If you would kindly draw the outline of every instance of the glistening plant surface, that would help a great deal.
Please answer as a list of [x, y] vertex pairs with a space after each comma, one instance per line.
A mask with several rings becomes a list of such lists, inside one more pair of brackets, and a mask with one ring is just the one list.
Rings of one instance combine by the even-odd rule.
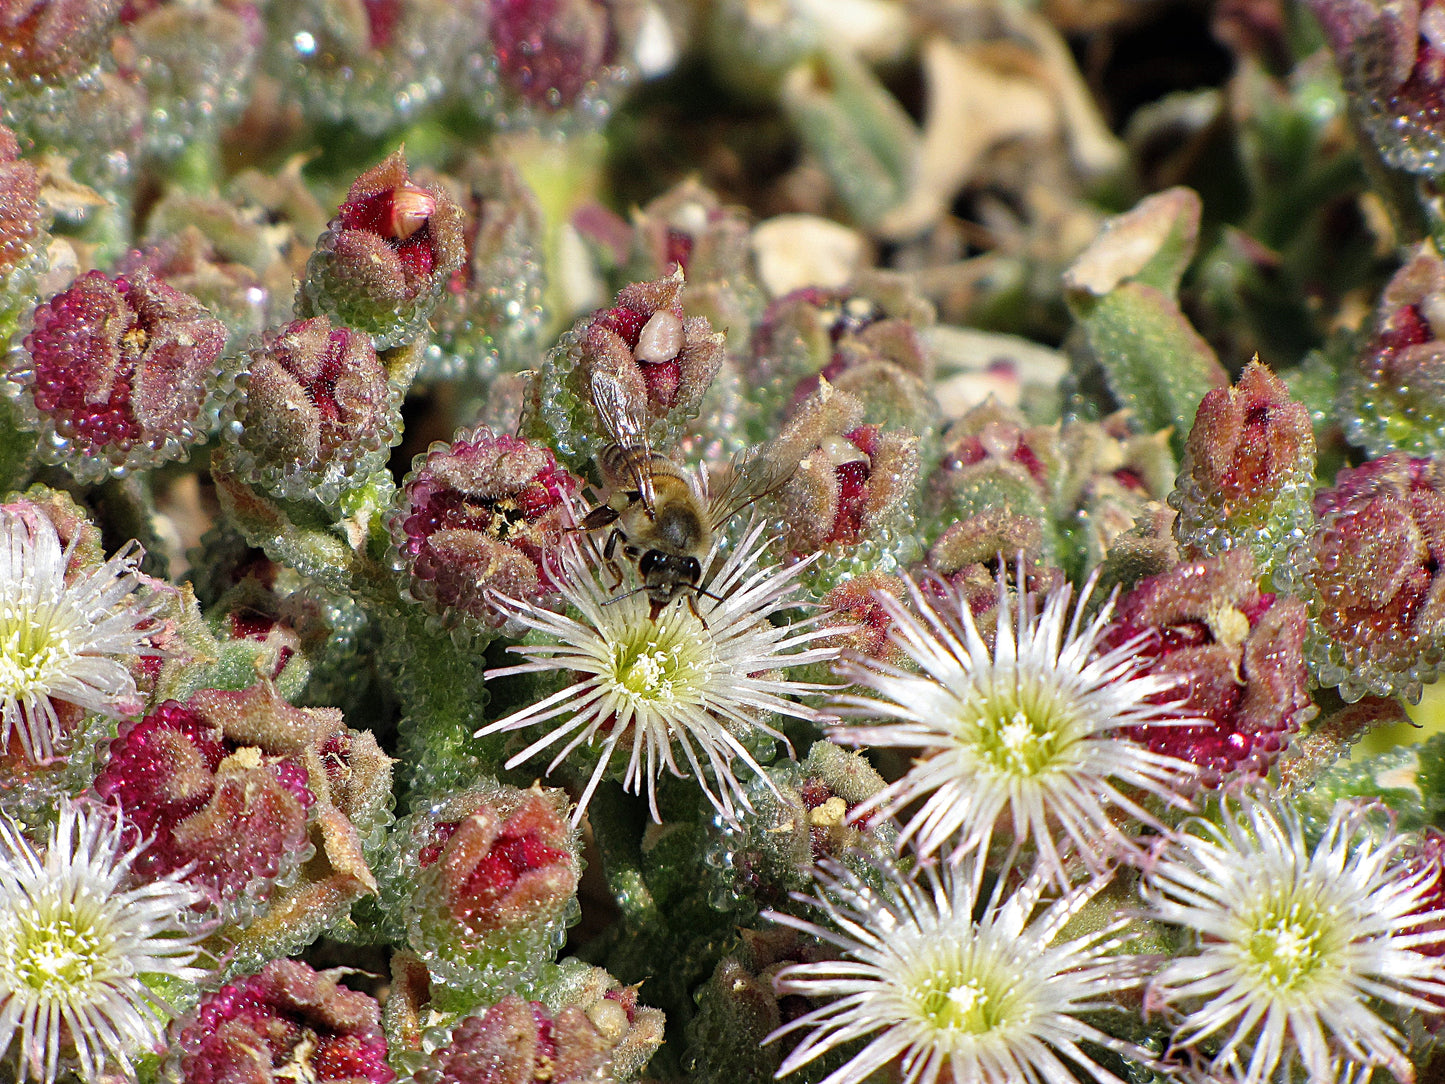
[[1405, 721], [1437, 722], [1445, 625], [1445, 9], [1435, 0], [0, 0], [0, 1084], [171, 1084], [1418, 1084], [1445, 1078], [1445, 739]]

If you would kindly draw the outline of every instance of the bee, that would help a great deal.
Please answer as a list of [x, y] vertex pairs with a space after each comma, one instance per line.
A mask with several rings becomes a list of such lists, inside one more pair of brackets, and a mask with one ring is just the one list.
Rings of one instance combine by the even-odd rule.
[[607, 500], [587, 513], [578, 526], [581, 531], [595, 531], [611, 527], [602, 556], [612, 563], [618, 551], [637, 568], [643, 584], [632, 593], [646, 592], [654, 620], [672, 600], [685, 592], [694, 615], [699, 617], [694, 596], [714, 597], [702, 589], [703, 563], [712, 549], [717, 531], [736, 513], [784, 485], [797, 468], [798, 459], [766, 444], [734, 456], [722, 485], [712, 490], [703, 471], [702, 477], [650, 447], [646, 432], [646, 398], [630, 391], [616, 375], [597, 371], [591, 378], [591, 392], [596, 411], [609, 440], [595, 459], [608, 493]]

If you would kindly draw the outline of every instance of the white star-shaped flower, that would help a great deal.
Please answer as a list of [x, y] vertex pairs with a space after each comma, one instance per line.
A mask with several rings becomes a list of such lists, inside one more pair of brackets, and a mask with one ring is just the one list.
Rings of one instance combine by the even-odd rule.
[[193, 964], [199, 952], [195, 942], [210, 928], [196, 907], [205, 901], [197, 889], [170, 877], [135, 884], [130, 872], [141, 847], [125, 848], [119, 814], [99, 807], [64, 807], [44, 849], [38, 851], [10, 820], [0, 817], [0, 1052], [15, 1063], [20, 1081], [33, 1077], [54, 1084], [63, 1065], [78, 1068], [82, 1080], [96, 1080], [104, 1069], [132, 1075], [132, 1057], [161, 1043], [169, 1008], [156, 990], [157, 980], [199, 981], [210, 972]]
[[979, 630], [967, 602], [944, 583], [909, 584], [914, 612], [885, 592], [877, 597], [893, 623], [889, 634], [920, 672], [865, 658], [844, 665], [841, 671], [871, 694], [841, 697], [838, 705], [849, 721], [832, 729], [834, 739], [855, 746], [914, 748], [922, 752], [905, 775], [859, 808], [860, 816], [876, 809], [891, 817], [917, 804], [900, 837], [900, 846], [912, 839], [923, 857], [947, 848], [951, 862], [986, 853], [997, 830], [1004, 828], [1017, 848], [1032, 842], [1044, 865], [1063, 884], [1069, 880], [1064, 863], [1069, 847], [1095, 873], [1138, 846], [1120, 827], [1119, 815], [1157, 827], [1158, 822], [1141, 803], [1148, 795], [1179, 806], [1195, 772], [1190, 763], [1151, 751], [1129, 737], [1131, 728], [1193, 722], [1167, 703], [1177, 677], [1142, 674], [1134, 643], [1103, 651], [1099, 643], [1112, 607], [1085, 621], [1086, 592], [1071, 612], [1068, 584], [1051, 593], [1039, 614], [1031, 595], [1012, 605], [1000, 579], [996, 634], [991, 645]]
[[58, 701], [110, 716], [134, 715], [142, 706], [126, 657], [154, 654], [149, 637], [153, 608], [141, 599], [142, 582], [137, 569], [138, 550], [130, 546], [96, 569], [65, 582], [69, 552], [61, 546], [55, 527], [40, 513], [27, 517], [14, 510], [0, 508], [0, 750], [16, 737], [27, 760], [38, 763], [54, 755], [65, 734], [54, 704]]
[[1117, 1008], [1112, 996], [1138, 984], [1141, 975], [1130, 957], [1117, 955], [1123, 920], [1066, 940], [1063, 928], [1109, 880], [1103, 876], [1045, 903], [1051, 876], [1040, 870], [1006, 898], [979, 899], [969, 865], [928, 868], [912, 880], [890, 864], [879, 865], [868, 880], [831, 862], [819, 867], [818, 923], [771, 911], [766, 916], [841, 949], [842, 959], [785, 966], [773, 981], [778, 994], [834, 999], [776, 1030], [768, 1041], [798, 1032], [805, 1034], [779, 1067], [782, 1077], [839, 1047], [870, 1036], [869, 1041], [821, 1084], [860, 1084], [883, 1066], [907, 1084], [1080, 1084], [1120, 1084], [1117, 1078], [1095, 1060], [1090, 1043], [1138, 1058], [1148, 1057], [1081, 1019], [1082, 1014]]
[[753, 749], [761, 742], [786, 741], [770, 720], [778, 714], [820, 722], [825, 716], [794, 698], [821, 691], [818, 684], [788, 679], [786, 669], [833, 660], [838, 650], [816, 642], [836, 635], [836, 629], [817, 627], [812, 619], [774, 625], [772, 615], [798, 604], [794, 597], [804, 563], [786, 569], [761, 564], [763, 524], [753, 525], [695, 597], [678, 596], [654, 618], [631, 565], [622, 566], [624, 583], [606, 582], [605, 565], [591, 544], [569, 539], [559, 551], [558, 589], [575, 617], [550, 611], [529, 602], [497, 597], [496, 607], [534, 632], [533, 643], [514, 649], [529, 662], [488, 672], [488, 679], [515, 674], [559, 672], [576, 676], [567, 687], [477, 731], [480, 736], [551, 724], [542, 736], [506, 762], [512, 768], [540, 751], [561, 744], [549, 771], [586, 743], [598, 758], [573, 814], [576, 822], [621, 749], [626, 752], [623, 787], [639, 794], [645, 788], [654, 818], [660, 820], [654, 792], [661, 771], [698, 780], [709, 801], [730, 820], [736, 804], [749, 804], [734, 767], [736, 760], [763, 774]]
[[1213, 1050], [1209, 1071], [1225, 1080], [1260, 1084], [1301, 1067], [1312, 1084], [1336, 1081], [1342, 1065], [1384, 1066], [1402, 1081], [1413, 1080], [1413, 1070], [1401, 1047], [1401, 1036], [1381, 1009], [1437, 1014], [1445, 1008], [1445, 958], [1424, 949], [1445, 944], [1445, 912], [1427, 904], [1437, 870], [1410, 862], [1403, 852], [1408, 838], [1369, 826], [1362, 806], [1338, 804], [1319, 841], [1310, 847], [1297, 813], [1287, 806], [1250, 796], [1225, 803], [1220, 824], [1197, 819], [1161, 845], [1142, 886], [1153, 918], [1195, 932], [1196, 951], [1172, 959], [1150, 982], [1152, 1000], [1181, 1014], [1174, 1041], [1181, 1050]]

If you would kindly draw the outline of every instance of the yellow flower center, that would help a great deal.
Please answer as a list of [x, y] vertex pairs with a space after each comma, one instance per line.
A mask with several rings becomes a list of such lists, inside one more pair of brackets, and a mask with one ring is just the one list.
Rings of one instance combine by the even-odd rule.
[[635, 703], [666, 709], [706, 682], [708, 677], [706, 646], [710, 641], [700, 623], [683, 609], [665, 613], [661, 622], [645, 624], [643, 635], [623, 639], [613, 645], [612, 681]]
[[655, 641], [649, 641], [634, 653], [623, 653], [617, 669], [618, 683], [636, 696], [666, 703], [670, 703], [674, 698], [674, 681], [680, 666], [679, 656], [680, 650], [676, 645], [669, 649], [660, 648]]
[[939, 969], [919, 993], [919, 1007], [926, 1020], [938, 1029], [977, 1035], [985, 1034], [999, 1025], [1004, 1005], [1002, 999], [992, 996], [986, 983], [979, 976], [964, 976], [951, 969]]
[[1051, 690], [1022, 686], [1017, 688], [997, 687], [981, 695], [964, 720], [964, 740], [972, 744], [982, 762], [998, 775], [1014, 777], [1037, 777], [1058, 769], [1078, 740], [1077, 716], [1071, 704], [1053, 695]]
[[95, 982], [99, 971], [103, 969], [106, 952], [105, 942], [91, 923], [79, 922], [68, 909], [47, 913], [43, 907], [40, 912], [26, 917], [30, 921], [21, 921], [10, 946], [7, 970], [13, 981], [47, 997], [73, 997], [77, 990], [86, 988]]
[[1020, 1002], [1014, 990], [1017, 982], [1017, 961], [1006, 962], [982, 945], [971, 946], [944, 935], [922, 947], [926, 962], [909, 983], [911, 997], [922, 1020], [938, 1030], [960, 1035], [982, 1036], [1006, 1026], [1020, 1015]]
[[5, 607], [0, 609], [0, 693], [19, 694], [47, 689], [56, 673], [63, 672], [74, 656], [69, 644], [57, 634], [53, 622], [38, 620], [33, 610]]
[[1329, 925], [1318, 911], [1296, 900], [1280, 901], [1266, 912], [1255, 926], [1244, 947], [1248, 960], [1261, 979], [1275, 990], [1297, 988], [1311, 979], [1329, 952]]

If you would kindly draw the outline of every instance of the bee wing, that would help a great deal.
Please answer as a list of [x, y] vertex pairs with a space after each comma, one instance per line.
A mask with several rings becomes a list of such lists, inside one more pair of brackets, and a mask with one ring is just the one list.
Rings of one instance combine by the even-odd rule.
[[713, 528], [718, 528], [740, 510], [781, 488], [793, 476], [800, 458], [775, 442], [767, 442], [734, 455], [723, 483], [710, 493], [707, 516]]
[[615, 374], [594, 369], [590, 382], [593, 403], [602, 426], [611, 441], [625, 452], [624, 459], [636, 490], [640, 495], [645, 508], [650, 512], [655, 508], [655, 501], [651, 467], [651, 451], [647, 435], [646, 399], [630, 391]]

